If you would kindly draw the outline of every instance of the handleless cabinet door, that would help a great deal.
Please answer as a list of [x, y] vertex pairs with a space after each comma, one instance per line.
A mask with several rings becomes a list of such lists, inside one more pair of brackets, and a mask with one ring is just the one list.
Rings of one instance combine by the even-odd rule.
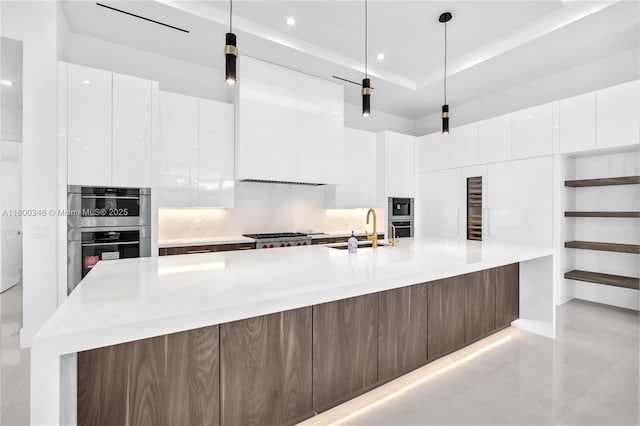
[[462, 225], [461, 221], [463, 207], [460, 201], [463, 199], [461, 173], [461, 169], [451, 169], [426, 173], [420, 175], [421, 198], [419, 212], [419, 218], [416, 218], [416, 222], [420, 221], [425, 237], [460, 238], [462, 234]]
[[323, 99], [322, 86], [318, 84], [316, 78], [302, 73], [297, 73], [297, 153], [297, 163], [286, 165], [289, 172], [293, 172], [292, 179], [287, 180], [309, 183], [316, 183], [323, 180], [322, 148], [323, 144], [321, 129], [323, 121]]
[[596, 149], [596, 96], [595, 92], [589, 93], [559, 101], [559, 131], [560, 153], [564, 154], [568, 153], [572, 153]]
[[428, 359], [433, 360], [456, 350], [465, 345], [465, 283], [462, 275], [427, 283], [428, 292], [427, 299], [428, 329]]
[[151, 187], [151, 158], [152, 82], [138, 78], [117, 74], [113, 74], [113, 83], [113, 185], [125, 187]]
[[110, 186], [112, 177], [112, 73], [72, 64], [68, 64], [68, 184], [95, 186]]
[[237, 138], [237, 179], [266, 179], [270, 170], [270, 76], [273, 65], [245, 56], [240, 56], [239, 62], [241, 76], [238, 83], [238, 104], [237, 127], [238, 131]]
[[597, 149], [636, 144], [640, 143], [640, 80], [630, 82], [596, 91], [597, 105]]
[[378, 330], [378, 294], [366, 295], [313, 306], [313, 407], [316, 412], [323, 411], [362, 392], [376, 383], [378, 370], [377, 358]]
[[234, 322], [221, 325], [220, 346], [221, 362], [221, 425], [232, 425], [276, 425], [291, 424], [308, 416], [313, 412], [312, 399], [312, 307], [308, 307]]
[[401, 170], [402, 172], [401, 176], [402, 176], [401, 186], [402, 190], [400, 196], [412, 198], [415, 197], [415, 188], [416, 174], [415, 170], [416, 158], [416, 142], [417, 138], [413, 136], [403, 134], [401, 139], [402, 143], [402, 157], [401, 162], [402, 166]]
[[233, 105], [209, 100], [199, 99], [198, 118], [198, 207], [223, 207], [232, 208], [234, 204], [234, 187], [235, 183], [234, 168], [234, 116]]
[[512, 153], [513, 159], [536, 157], [553, 154], [553, 105], [550, 103], [530, 108], [512, 113]]
[[160, 164], [159, 177], [160, 207], [197, 207], [198, 197], [198, 98], [166, 92], [160, 92]]
[[485, 279], [493, 283], [495, 287], [496, 302], [495, 319], [495, 325], [496, 329], [508, 326], [519, 317], [519, 263], [513, 264], [487, 270], [484, 271], [485, 275]]
[[449, 134], [444, 135], [438, 132], [426, 136], [424, 141], [419, 145], [418, 156], [418, 172], [424, 172], [447, 169], [450, 167], [450, 139]]
[[464, 275], [463, 279], [465, 287], [465, 343], [470, 343], [483, 337], [491, 333], [495, 328], [496, 287], [494, 281], [486, 279], [485, 270]]
[[402, 135], [398, 133], [389, 131], [384, 131], [384, 138], [385, 165], [386, 195], [389, 197], [398, 197], [402, 196], [403, 190], [403, 178], [404, 174], [402, 160], [403, 162], [403, 148]]
[[292, 70], [274, 66], [271, 73], [270, 86], [270, 107], [269, 111], [270, 117], [270, 169], [269, 173], [270, 179], [278, 181], [294, 181], [295, 166], [298, 154], [297, 131], [295, 124], [295, 119], [297, 112], [297, 96], [296, 92], [298, 73]]
[[451, 167], [458, 167], [474, 165], [478, 163], [478, 122], [450, 129]]
[[323, 143], [322, 160], [322, 164], [323, 182], [330, 184], [341, 184], [345, 178], [344, 171], [344, 118], [344, 86], [329, 82], [321, 82], [323, 85], [323, 106], [322, 139]]
[[375, 173], [373, 172], [376, 162], [376, 137], [375, 133], [364, 131], [357, 131], [355, 149], [352, 160], [356, 166], [356, 191], [355, 195], [356, 205], [353, 207], [362, 208], [370, 208], [375, 206], [376, 188]]
[[478, 162], [482, 164], [512, 160], [511, 159], [512, 117], [510, 113], [505, 115], [478, 122]]
[[382, 381], [397, 377], [423, 365], [427, 362], [427, 284], [420, 284], [379, 293], [379, 323], [378, 346], [378, 380]]

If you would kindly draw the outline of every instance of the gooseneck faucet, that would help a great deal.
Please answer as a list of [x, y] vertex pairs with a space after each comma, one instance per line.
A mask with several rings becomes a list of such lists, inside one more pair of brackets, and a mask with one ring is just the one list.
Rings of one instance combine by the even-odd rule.
[[[366, 220], [366, 224], [369, 224], [370, 216], [373, 215], [373, 235], [367, 235], [367, 239], [372, 242], [372, 248], [377, 248], [378, 244], [377, 243], [377, 218], [375, 210], [372, 208], [370, 208], [367, 213]], [[367, 234], [366, 231], [365, 229], [365, 234]]]

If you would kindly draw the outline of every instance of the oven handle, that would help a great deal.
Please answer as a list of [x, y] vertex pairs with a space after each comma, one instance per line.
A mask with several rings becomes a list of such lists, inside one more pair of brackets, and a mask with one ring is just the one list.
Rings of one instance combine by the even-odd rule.
[[123, 245], [136, 245], [140, 244], [140, 241], [131, 241], [129, 242], [114, 242], [108, 243], [110, 242], [100, 243], [84, 243], [83, 242], [82, 247], [91, 247], [102, 246]]
[[135, 200], [139, 200], [140, 196], [128, 196], [108, 195], [82, 195], [83, 200], [84, 199], [106, 199], [104, 198], [113, 199], [122, 199]]

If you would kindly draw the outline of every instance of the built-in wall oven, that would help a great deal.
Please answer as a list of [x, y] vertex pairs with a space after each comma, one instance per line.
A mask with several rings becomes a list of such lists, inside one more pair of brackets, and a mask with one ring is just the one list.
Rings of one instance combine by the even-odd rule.
[[113, 188], [69, 186], [68, 191], [68, 267], [67, 290], [71, 292], [99, 261], [151, 256], [150, 231], [150, 188]]
[[414, 236], [414, 202], [413, 198], [388, 197], [388, 224], [394, 226], [396, 231], [396, 236], [400, 238], [408, 238]]

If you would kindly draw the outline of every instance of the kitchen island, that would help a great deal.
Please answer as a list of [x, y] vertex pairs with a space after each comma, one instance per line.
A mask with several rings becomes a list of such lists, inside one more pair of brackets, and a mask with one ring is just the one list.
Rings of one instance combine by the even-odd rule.
[[145, 423], [152, 424], [291, 424], [318, 413], [511, 324], [553, 338], [555, 334], [553, 251], [548, 249], [454, 240], [415, 240], [402, 240], [399, 246], [361, 249], [355, 254], [320, 246], [185, 255], [100, 262], [51, 317], [32, 342], [31, 424]]

